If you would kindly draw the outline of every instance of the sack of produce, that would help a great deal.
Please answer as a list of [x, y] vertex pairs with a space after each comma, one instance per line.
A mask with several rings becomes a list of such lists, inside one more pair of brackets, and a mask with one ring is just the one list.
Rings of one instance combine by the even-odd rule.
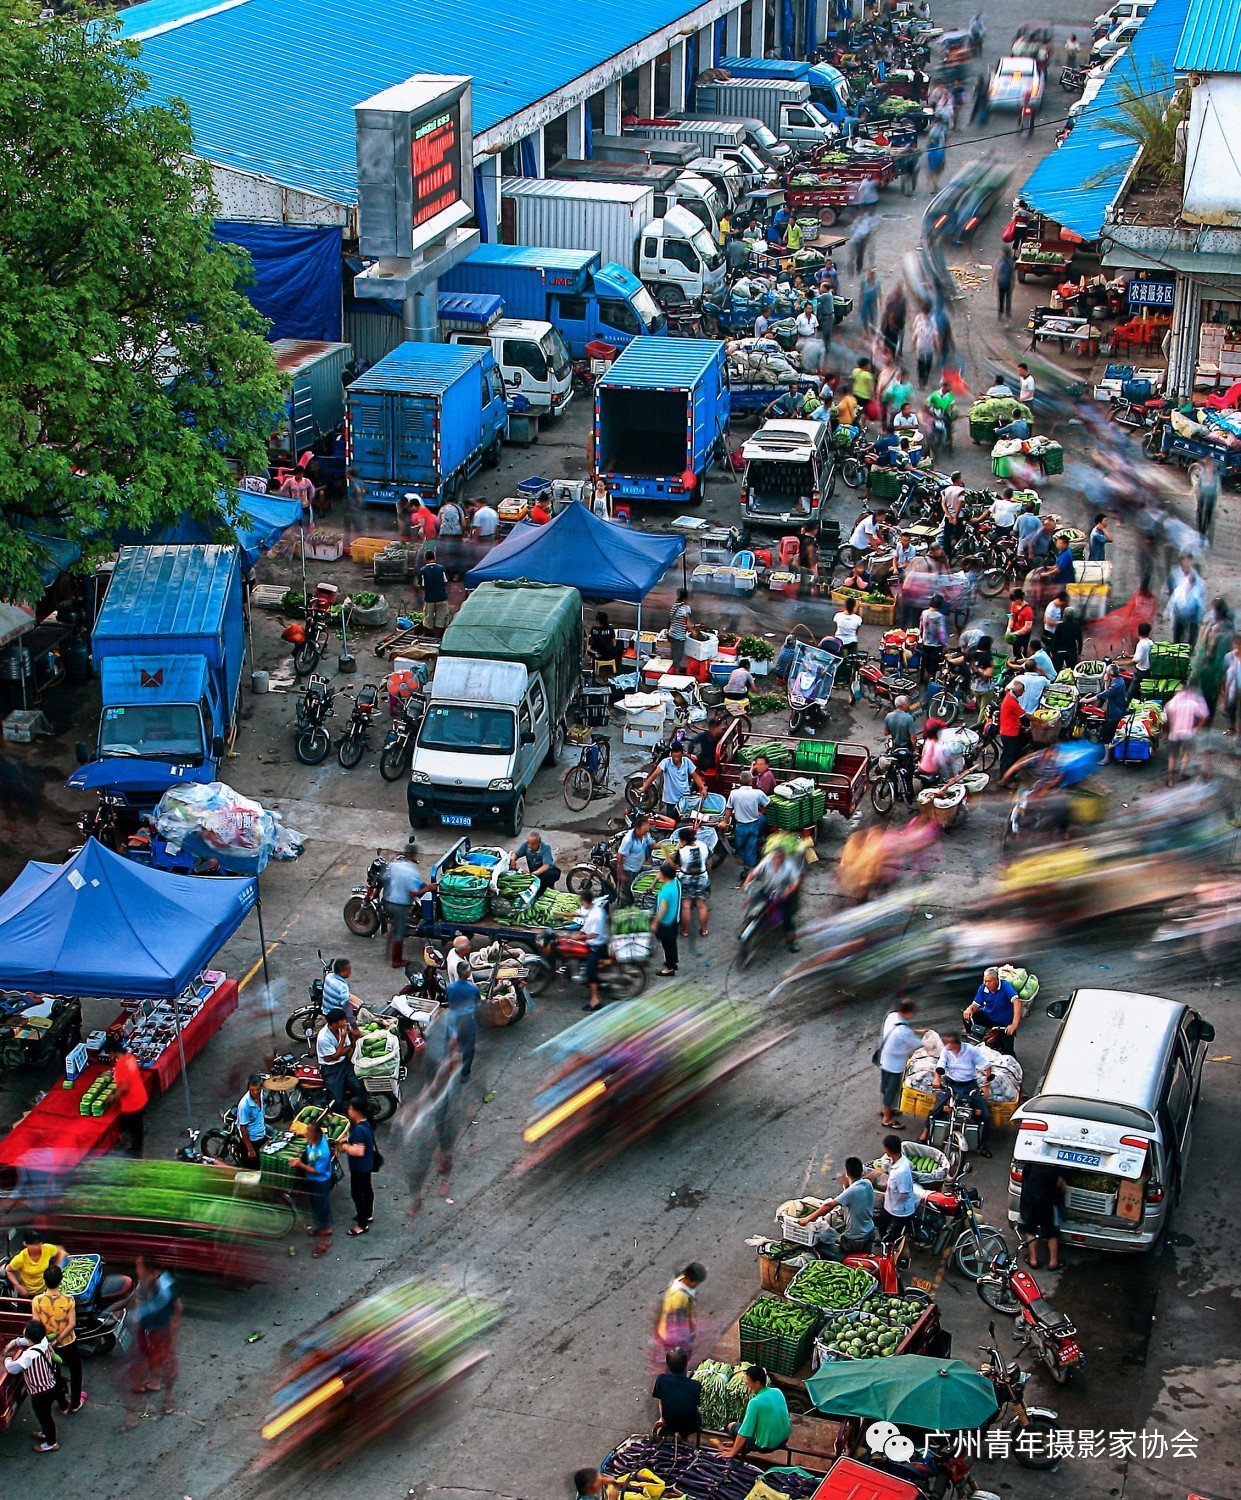
[[901, 1147], [902, 1155], [909, 1160], [915, 1182], [926, 1185], [942, 1182], [948, 1170], [948, 1160], [945, 1154], [937, 1148], [917, 1142], [904, 1141]]

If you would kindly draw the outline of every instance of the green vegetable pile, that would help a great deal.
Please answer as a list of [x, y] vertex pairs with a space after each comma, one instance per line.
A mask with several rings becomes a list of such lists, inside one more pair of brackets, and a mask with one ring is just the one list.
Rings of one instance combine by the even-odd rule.
[[649, 871], [640, 875], [632, 882], [631, 889], [635, 897], [652, 894], [659, 878], [656, 871]]
[[65, 1294], [75, 1297], [85, 1292], [94, 1273], [98, 1258], [88, 1255], [75, 1255], [67, 1258], [63, 1264], [61, 1289]]
[[748, 1331], [800, 1338], [816, 1329], [820, 1320], [819, 1314], [811, 1308], [798, 1306], [776, 1297], [761, 1297], [742, 1315], [741, 1326]]
[[773, 693], [758, 693], [749, 696], [747, 710], [751, 717], [755, 717], [785, 709], [787, 701], [784, 695]]
[[837, 586], [832, 589], [833, 600], [838, 597], [842, 600], [850, 597], [856, 599], [859, 604], [889, 604], [893, 602], [891, 596], [880, 591], [870, 591], [848, 586]]
[[771, 661], [774, 656], [774, 650], [770, 643], [763, 638], [752, 635], [744, 635], [738, 645], [738, 657], [745, 657], [753, 661]]
[[705, 1428], [723, 1430], [730, 1423], [742, 1421], [751, 1393], [744, 1379], [744, 1370], [749, 1368], [749, 1362], [741, 1362], [736, 1368], [725, 1362], [705, 1359], [692, 1373], [701, 1386], [700, 1410]]
[[579, 898], [571, 893], [548, 889], [538, 898], [523, 916], [523, 925], [558, 927], [568, 926], [575, 918], [579, 908]]
[[503, 873], [497, 877], [496, 887], [499, 894], [512, 899], [524, 894], [530, 883], [531, 875], [527, 872], [514, 871], [510, 870]]
[[302, 590], [291, 588], [284, 593], [281, 600], [281, 612], [286, 615], [299, 618], [305, 615], [306, 596]]
[[894, 1324], [867, 1312], [848, 1313], [830, 1321], [819, 1334], [818, 1341], [820, 1346], [846, 1358], [859, 1359], [885, 1357], [895, 1354], [911, 1325]]
[[612, 918], [612, 931], [614, 935], [624, 935], [648, 932], [650, 927], [649, 920], [646, 914], [630, 907], [616, 911]]
[[939, 1172], [943, 1169], [943, 1163], [931, 1156], [916, 1156], [909, 1159], [912, 1171], [916, 1173], [933, 1174]]
[[878, 115], [889, 118], [901, 118], [921, 114], [923, 109], [922, 105], [916, 101], [897, 97], [890, 97], [882, 102], [879, 107]]
[[822, 1260], [803, 1267], [790, 1284], [788, 1293], [791, 1300], [826, 1310], [855, 1308], [875, 1290], [875, 1279], [861, 1267], [852, 1267]]
[[376, 1058], [385, 1056], [389, 1049], [389, 1045], [386, 1033], [370, 1034], [362, 1039], [362, 1056], [366, 1058]]
[[761, 755], [766, 757], [772, 770], [789, 769], [793, 767], [793, 752], [788, 746], [777, 743], [763, 743], [743, 746], [738, 753], [739, 761], [748, 766]]
[[1024, 244], [1018, 258], [1019, 263], [1033, 264], [1060, 265], [1065, 264], [1066, 258], [1062, 253], [1044, 249], [1028, 249]]
[[355, 607], [362, 609], [371, 609], [380, 602], [381, 595], [374, 591], [365, 590], [355, 593], [351, 596]]

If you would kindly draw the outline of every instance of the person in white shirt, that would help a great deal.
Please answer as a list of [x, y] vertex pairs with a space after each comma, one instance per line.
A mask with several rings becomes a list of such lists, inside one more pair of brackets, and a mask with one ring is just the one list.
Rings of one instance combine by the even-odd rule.
[[899, 1104], [905, 1068], [909, 1056], [921, 1046], [921, 1033], [912, 1025], [917, 1003], [912, 999], [906, 998], [884, 1018], [878, 1052], [878, 1064], [880, 1072], [882, 1123], [888, 1129], [901, 1128], [904, 1123], [899, 1117]]
[[589, 1000], [581, 1009], [585, 1011], [597, 1011], [601, 1005], [598, 980], [599, 965], [606, 952], [608, 940], [608, 921], [605, 901], [601, 899], [597, 904], [588, 893], [582, 892], [579, 899], [580, 934], [588, 946], [585, 968], [586, 981], [589, 987]]
[[743, 884], [747, 876], [757, 863], [760, 842], [765, 823], [764, 812], [770, 800], [767, 794], [755, 786], [753, 772], [747, 769], [740, 773], [740, 784], [728, 794], [725, 822], [731, 822], [733, 831], [733, 847], [742, 868], [737, 884]]
[[1049, 602], [1044, 611], [1042, 625], [1044, 638], [1049, 640], [1057, 627], [1062, 621], [1070, 602], [1070, 597], [1066, 591], [1061, 591]]
[[988, 398], [1011, 398], [1013, 393], [1010, 387], [1001, 379], [997, 377], [996, 381], [985, 393]]
[[818, 337], [818, 324], [808, 305], [803, 307], [796, 319], [796, 331], [799, 339], [810, 339]]
[[849, 539], [849, 546], [862, 551], [872, 550], [880, 544], [882, 538], [878, 523], [879, 511], [872, 511], [862, 516], [855, 527]]
[[1028, 367], [1025, 363], [1019, 363], [1018, 368], [1019, 378], [1019, 385], [1018, 396], [1020, 401], [1028, 406], [1033, 402], [1036, 390], [1035, 380]]
[[942, 1034], [943, 1048], [939, 1067], [935, 1070], [938, 1087], [936, 1101], [928, 1118], [928, 1124], [920, 1139], [924, 1142], [929, 1141], [931, 1122], [943, 1117], [950, 1105], [957, 1100], [964, 1100], [970, 1104], [980, 1123], [979, 1154], [988, 1154], [986, 1147], [990, 1118], [986, 1095], [991, 1076], [991, 1069], [980, 1049], [970, 1043], [962, 1041], [958, 1033], [946, 1032]]
[[1040, 671], [1032, 670], [1020, 674], [1012, 680], [1010, 686], [1018, 690], [1023, 712], [1029, 714], [1034, 712], [1039, 706], [1049, 681]]
[[499, 522], [498, 512], [488, 503], [483, 503], [475, 510], [473, 520], [473, 531], [475, 536], [479, 541], [486, 542], [494, 541], [497, 534]]
[[472, 971], [470, 962], [471, 942], [470, 937], [459, 933], [454, 939], [446, 961], [447, 983], [452, 984], [464, 980], [468, 981], [472, 979]]
[[939, 498], [943, 517], [942, 544], [946, 554], [950, 557], [964, 534], [963, 512], [966, 492], [961, 471], [953, 471], [949, 485], [944, 488]]
[[900, 1238], [907, 1230], [917, 1207], [917, 1200], [910, 1161], [903, 1155], [900, 1137], [893, 1134], [882, 1138], [883, 1158], [880, 1166], [865, 1175], [876, 1186], [880, 1177], [885, 1177], [883, 1204], [874, 1209], [874, 1221], [881, 1243], [889, 1244]]
[[856, 599], [851, 597], [846, 600], [843, 608], [835, 614], [833, 622], [835, 633], [846, 651], [856, 648], [862, 620], [857, 610]]
[[1020, 511], [1020, 505], [1014, 500], [1012, 489], [1007, 488], [993, 500], [990, 511], [993, 522], [998, 530], [1008, 530], [1012, 528]]

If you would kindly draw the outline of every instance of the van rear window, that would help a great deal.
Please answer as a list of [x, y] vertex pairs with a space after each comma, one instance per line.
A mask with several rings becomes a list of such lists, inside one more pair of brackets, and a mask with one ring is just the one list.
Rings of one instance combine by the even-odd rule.
[[1024, 1112], [1030, 1115], [1072, 1118], [1149, 1132], [1154, 1129], [1155, 1121], [1145, 1111], [1105, 1101], [1039, 1094], [1024, 1106]]

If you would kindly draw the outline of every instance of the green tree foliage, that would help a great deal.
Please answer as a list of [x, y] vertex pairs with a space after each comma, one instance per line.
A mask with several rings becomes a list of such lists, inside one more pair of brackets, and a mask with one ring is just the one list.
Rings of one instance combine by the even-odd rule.
[[40, 596], [40, 553], [28, 531], [55, 532], [80, 543], [87, 558], [108, 551], [119, 528], [142, 528], [186, 513], [215, 521], [232, 460], [248, 468], [261, 463], [280, 389], [261, 319], [240, 290], [251, 274], [247, 256], [213, 241], [210, 170], [191, 156], [191, 126], [185, 104], [154, 105], [136, 61], [138, 47], [120, 41], [110, 19], [38, 21], [38, 6], [4, 0], [0, 30], [0, 599]]

